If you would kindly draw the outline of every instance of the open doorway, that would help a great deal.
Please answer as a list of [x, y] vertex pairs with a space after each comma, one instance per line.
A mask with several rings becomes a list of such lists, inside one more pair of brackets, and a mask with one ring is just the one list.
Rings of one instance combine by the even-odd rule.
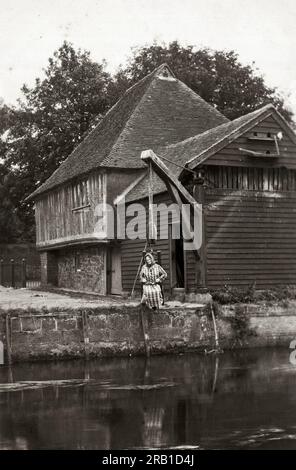
[[170, 281], [171, 289], [178, 288], [185, 288], [185, 280], [184, 257], [184, 244], [182, 235], [182, 231], [180, 228], [180, 237], [177, 239], [173, 238], [174, 230], [174, 224], [171, 224], [169, 228], [170, 228], [169, 232], [170, 250]]

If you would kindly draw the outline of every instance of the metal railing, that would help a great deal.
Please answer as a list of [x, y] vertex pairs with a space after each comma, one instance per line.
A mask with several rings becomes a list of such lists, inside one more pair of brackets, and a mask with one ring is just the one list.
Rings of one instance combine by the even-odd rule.
[[0, 262], [0, 285], [5, 287], [22, 288], [28, 288], [39, 287], [41, 283], [40, 274], [40, 265], [32, 264], [28, 263], [26, 259], [22, 259], [21, 261], [15, 261], [13, 258], [8, 261], [1, 259]]

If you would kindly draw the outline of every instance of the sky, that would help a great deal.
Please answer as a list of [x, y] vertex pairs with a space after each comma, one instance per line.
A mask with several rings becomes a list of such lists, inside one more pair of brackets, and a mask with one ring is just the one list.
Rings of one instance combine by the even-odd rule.
[[107, 71], [114, 72], [119, 65], [126, 62], [132, 47], [150, 44], [154, 41], [167, 43], [177, 39], [182, 45], [194, 45], [198, 47], [208, 47], [221, 50], [236, 50], [243, 64], [250, 64], [254, 61], [258, 69], [264, 76], [267, 84], [278, 88], [284, 95], [288, 104], [296, 115], [296, 0], [210, 0], [0, 0], [0, 95], [7, 104], [14, 104], [21, 95], [20, 89], [23, 83], [33, 86], [35, 78], [43, 76], [43, 70], [47, 65], [48, 59], [64, 40], [72, 42], [75, 47], [89, 50], [93, 59], [98, 61], [107, 60]]

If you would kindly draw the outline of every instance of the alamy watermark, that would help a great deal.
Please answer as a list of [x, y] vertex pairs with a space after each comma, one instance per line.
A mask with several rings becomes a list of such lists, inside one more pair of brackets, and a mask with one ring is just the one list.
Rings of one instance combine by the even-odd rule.
[[94, 234], [99, 238], [115, 239], [116, 238], [120, 240], [127, 239], [133, 240], [140, 239], [146, 240], [147, 238], [157, 240], [168, 239], [170, 235], [172, 239], [178, 239], [183, 238], [184, 242], [184, 250], [199, 250], [202, 244], [202, 205], [197, 203], [193, 206], [189, 204], [182, 204], [181, 209], [178, 204], [174, 203], [168, 205], [164, 203], [157, 204], [153, 204], [149, 207], [139, 203], [134, 203], [126, 205], [124, 197], [117, 204], [116, 211], [112, 205], [105, 203], [97, 204], [94, 212], [96, 219], [94, 230]]

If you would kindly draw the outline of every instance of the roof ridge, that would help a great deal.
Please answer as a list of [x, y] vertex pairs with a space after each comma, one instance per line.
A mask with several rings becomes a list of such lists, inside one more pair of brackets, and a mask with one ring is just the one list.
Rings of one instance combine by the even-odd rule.
[[146, 79], [153, 76], [163, 68], [168, 68], [173, 77], [176, 78], [175, 74], [167, 63], [163, 63], [157, 67], [151, 71], [151, 72], [140, 79], [128, 88], [126, 89], [124, 93], [121, 97], [115, 104], [119, 102], [123, 97], [123, 96], [135, 87], [141, 83]]

